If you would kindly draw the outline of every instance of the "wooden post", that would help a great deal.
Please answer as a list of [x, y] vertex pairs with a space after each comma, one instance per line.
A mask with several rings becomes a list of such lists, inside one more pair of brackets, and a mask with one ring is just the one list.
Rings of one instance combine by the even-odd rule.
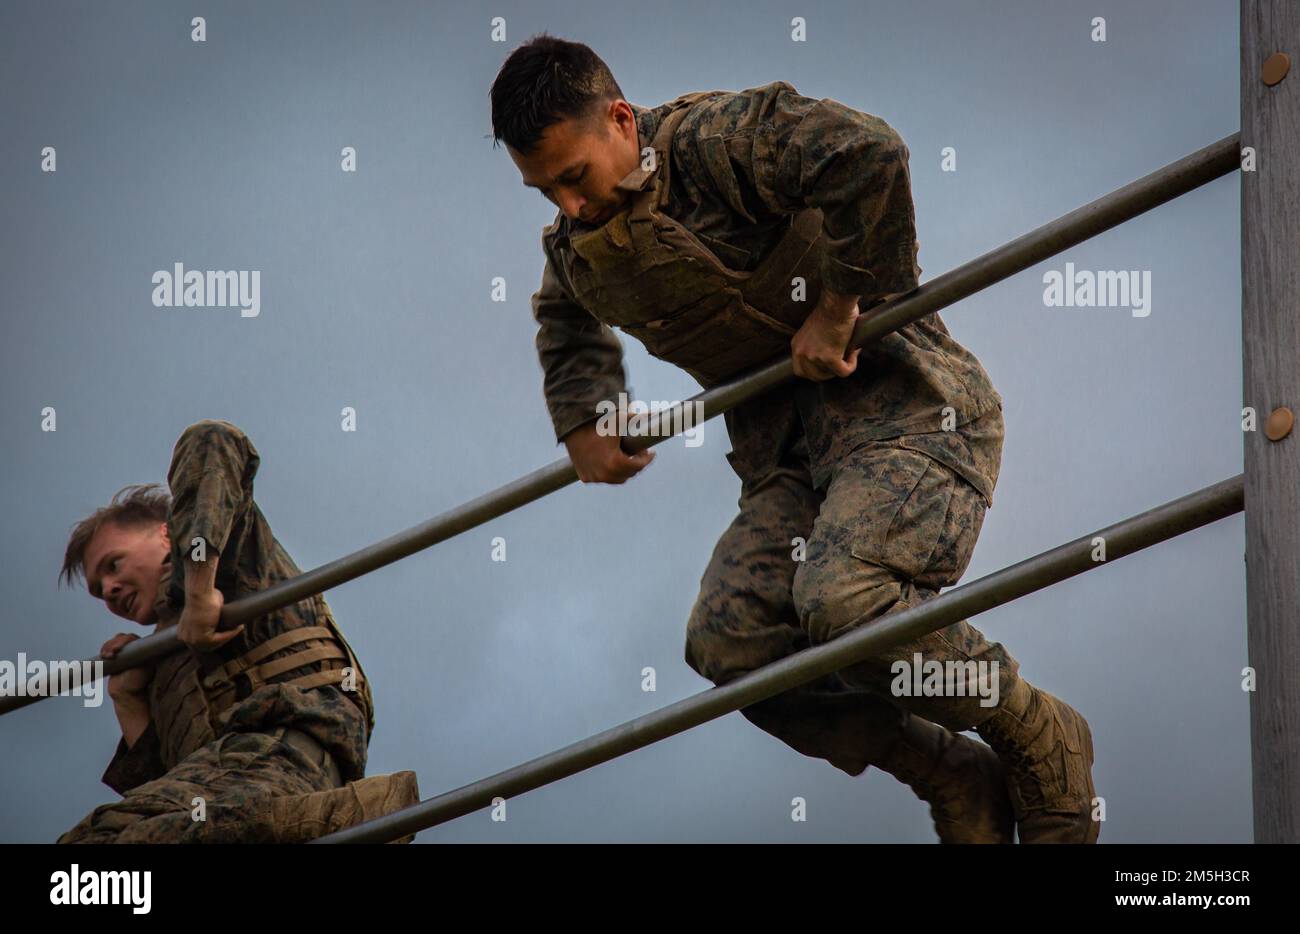
[[1300, 409], [1300, 73], [1300, 4], [1292, 0], [1243, 0], [1241, 7], [1241, 143], [1244, 155], [1241, 177], [1242, 316], [1244, 404], [1257, 414], [1256, 431], [1244, 431], [1248, 659], [1257, 679], [1250, 700], [1255, 843], [1300, 843], [1300, 431], [1291, 425]]

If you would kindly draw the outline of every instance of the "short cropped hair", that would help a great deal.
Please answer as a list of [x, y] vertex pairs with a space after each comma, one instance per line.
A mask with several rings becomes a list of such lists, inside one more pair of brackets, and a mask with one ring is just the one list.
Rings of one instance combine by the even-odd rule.
[[130, 485], [119, 490], [108, 505], [100, 508], [73, 527], [66, 548], [59, 582], [71, 585], [76, 579], [85, 577], [84, 561], [86, 548], [98, 530], [106, 524], [112, 523], [125, 528], [152, 525], [168, 521], [172, 497], [166, 486], [158, 483]]
[[540, 33], [515, 49], [502, 65], [490, 90], [494, 147], [497, 140], [503, 140], [512, 148], [525, 155], [531, 154], [548, 126], [570, 117], [585, 123], [594, 123], [600, 104], [623, 98], [623, 93], [606, 64], [589, 46]]

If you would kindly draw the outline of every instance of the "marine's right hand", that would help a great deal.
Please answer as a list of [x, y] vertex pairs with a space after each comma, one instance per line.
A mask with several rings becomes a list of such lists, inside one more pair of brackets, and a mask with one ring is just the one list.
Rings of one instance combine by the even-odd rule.
[[619, 437], [613, 434], [603, 435], [597, 432], [597, 420], [574, 429], [564, 436], [563, 441], [580, 480], [585, 483], [598, 482], [602, 483], [621, 484], [642, 470], [654, 459], [654, 451], [647, 450], [629, 455], [622, 450]]
[[[115, 701], [127, 698], [135, 699], [145, 695], [153, 676], [153, 665], [147, 665], [141, 667], [128, 669], [109, 676], [108, 685], [108, 695]], [[106, 660], [114, 657], [123, 646], [139, 638], [135, 634], [119, 633], [104, 643], [99, 652], [100, 657]]]

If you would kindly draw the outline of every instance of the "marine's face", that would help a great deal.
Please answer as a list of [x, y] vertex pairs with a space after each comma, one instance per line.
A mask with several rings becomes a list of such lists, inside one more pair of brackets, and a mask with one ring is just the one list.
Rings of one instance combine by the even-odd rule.
[[619, 99], [608, 103], [590, 126], [570, 117], [548, 127], [532, 153], [525, 155], [507, 145], [511, 157], [520, 171], [525, 185], [539, 190], [569, 218], [591, 224], [603, 224], [626, 205], [629, 193], [616, 189], [616, 184], [636, 168], [639, 162], [639, 136], [634, 112], [625, 100]]
[[125, 526], [110, 521], [99, 528], [86, 547], [84, 564], [88, 591], [97, 599], [102, 599], [113, 614], [145, 626], [154, 623], [154, 603], [162, 572], [170, 547], [166, 523]]

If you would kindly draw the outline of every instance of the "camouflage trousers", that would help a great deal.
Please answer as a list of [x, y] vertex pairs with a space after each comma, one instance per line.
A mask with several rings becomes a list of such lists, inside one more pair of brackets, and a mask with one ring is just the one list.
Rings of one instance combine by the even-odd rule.
[[[161, 777], [127, 790], [122, 800], [96, 808], [56, 842], [63, 843], [257, 843], [291, 842], [278, 813], [277, 800], [334, 789], [343, 784], [336, 769], [313, 760], [306, 750], [281, 739], [282, 727], [270, 732], [233, 732], [224, 734], [194, 751]], [[203, 820], [194, 819], [200, 804], [194, 799], [202, 799]]]
[[[912, 607], [958, 581], [970, 562], [987, 506], [977, 489], [944, 462], [890, 439], [861, 444], [836, 463], [824, 488], [814, 489], [804, 438], [800, 435], [784, 449], [775, 467], [743, 478], [739, 513], [716, 544], [688, 623], [685, 658], [694, 671], [720, 685], [811, 645], [819, 645], [891, 613]], [[894, 660], [952, 662], [997, 662], [998, 696], [1005, 696], [1018, 676], [1018, 662], [998, 643], [990, 642], [966, 621], [960, 621], [842, 670], [741, 710], [747, 719], [801, 753], [825, 760], [854, 776], [888, 753], [907, 711], [957, 732], [973, 728], [996, 712], [978, 696], [893, 696]], [[999, 407], [959, 428], [983, 464], [1000, 465], [1003, 425]]]

